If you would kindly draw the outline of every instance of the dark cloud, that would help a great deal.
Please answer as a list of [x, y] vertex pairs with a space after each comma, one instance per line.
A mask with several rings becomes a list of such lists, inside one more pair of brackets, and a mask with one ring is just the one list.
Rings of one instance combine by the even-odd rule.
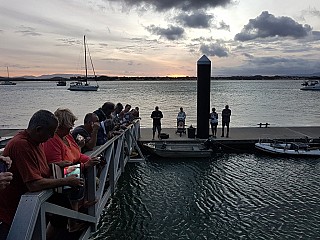
[[208, 44], [203, 44], [200, 46], [200, 50], [202, 54], [204, 54], [208, 56], [227, 57], [229, 52], [227, 48], [220, 43], [214, 43], [207, 45]]
[[35, 28], [23, 26], [20, 26], [20, 28], [21, 30], [14, 31], [17, 33], [20, 33], [24, 35], [25, 36], [40, 36], [43, 34], [37, 33]]
[[157, 10], [158, 11], [165, 11], [173, 9], [181, 10], [186, 11], [190, 11], [195, 10], [212, 8], [220, 6], [224, 6], [233, 2], [233, 0], [105, 0], [103, 1], [112, 2], [117, 2], [115, 3], [122, 2], [126, 8], [131, 7], [131, 6], [140, 8], [141, 9], [145, 9], [151, 7]]
[[253, 59], [255, 57], [252, 55], [247, 53], [243, 53], [244, 56], [250, 59]]
[[235, 35], [235, 40], [243, 41], [254, 40], [252, 39], [263, 38], [274, 37], [278, 36], [281, 37], [285, 37], [302, 38], [307, 36], [311, 32], [311, 28], [308, 24], [304, 25], [298, 23], [289, 17], [276, 17], [273, 15], [268, 13], [268, 11], [263, 11], [261, 15], [254, 19], [250, 19], [248, 24], [244, 26], [241, 32]]
[[159, 35], [160, 37], [165, 38], [169, 40], [178, 40], [184, 37], [184, 30], [183, 28], [170, 25], [168, 28], [164, 28], [158, 27], [154, 25], [151, 25], [145, 28], [151, 33], [155, 35]]
[[312, 31], [312, 36], [314, 40], [320, 40], [320, 31]]
[[215, 17], [212, 15], [210, 15], [203, 12], [195, 12], [191, 14], [181, 14], [176, 17], [176, 20], [184, 26], [186, 27], [195, 28], [209, 28], [210, 26], [210, 21]]
[[219, 26], [218, 24], [216, 28], [220, 30], [225, 30], [230, 31], [230, 25], [227, 24], [223, 21], [222, 20], [219, 24]]

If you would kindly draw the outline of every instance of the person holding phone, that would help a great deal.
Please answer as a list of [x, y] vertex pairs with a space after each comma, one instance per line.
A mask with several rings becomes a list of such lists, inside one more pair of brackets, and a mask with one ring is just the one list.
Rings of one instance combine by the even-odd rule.
[[[44, 143], [44, 150], [48, 164], [54, 163], [63, 168], [72, 165], [77, 164], [81, 165], [82, 170], [92, 167], [100, 163], [100, 158], [96, 157], [92, 158], [82, 153], [78, 145], [69, 131], [72, 129], [77, 118], [69, 109], [58, 108], [54, 113], [58, 120], [59, 124], [57, 129], [54, 135], [51, 139]], [[70, 200], [73, 210], [78, 211], [79, 209], [79, 203], [82, 203], [88, 205], [88, 201], [85, 203], [83, 203], [84, 197], [84, 185], [76, 188], [72, 188], [65, 192]], [[81, 225], [74, 221], [69, 220], [68, 231], [70, 232], [78, 231]], [[97, 201], [92, 200], [92, 205]]]
[[11, 157], [8, 157], [0, 156], [0, 190], [5, 189], [10, 183], [13, 178], [13, 174], [12, 173], [7, 171], [11, 166], [12, 162], [10, 158]]
[[[10, 157], [12, 163], [10, 168], [13, 178], [10, 183], [6, 188], [1, 190], [0, 195], [0, 222], [0, 236], [6, 238], [15, 215], [21, 196], [28, 192], [37, 192], [47, 189], [51, 189], [64, 186], [83, 186], [84, 180], [75, 176], [71, 176], [63, 179], [51, 179], [51, 172], [46, 159], [42, 143], [53, 137], [58, 125], [58, 121], [54, 114], [46, 110], [38, 110], [30, 119], [27, 129], [20, 132], [13, 137], [7, 144], [2, 156]], [[50, 219], [50, 225], [55, 229], [47, 232], [47, 239], [55, 235], [55, 230], [59, 228], [68, 226], [66, 219], [56, 219], [52, 216]], [[61, 201], [58, 201], [58, 197], [55, 193], [49, 200], [60, 205]], [[62, 206], [70, 208], [70, 204]]]

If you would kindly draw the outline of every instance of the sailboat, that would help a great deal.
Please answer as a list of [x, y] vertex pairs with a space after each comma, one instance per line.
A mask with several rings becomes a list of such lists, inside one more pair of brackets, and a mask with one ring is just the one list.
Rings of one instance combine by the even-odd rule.
[[[71, 82], [69, 87], [68, 90], [73, 91], [97, 91], [99, 87], [98, 84], [94, 85], [90, 85], [88, 82], [88, 76], [87, 57], [87, 49], [86, 38], [84, 34], [84, 54], [85, 72], [85, 78], [86, 79], [75, 82]], [[89, 54], [92, 67], [95, 78], [96, 78], [96, 76], [92, 62], [90, 54]]]
[[9, 75], [9, 71], [7, 66], [7, 70], [8, 78], [7, 79], [0, 83], [0, 85], [16, 85], [16, 83], [14, 82], [12, 82], [8, 79], [10, 79]]

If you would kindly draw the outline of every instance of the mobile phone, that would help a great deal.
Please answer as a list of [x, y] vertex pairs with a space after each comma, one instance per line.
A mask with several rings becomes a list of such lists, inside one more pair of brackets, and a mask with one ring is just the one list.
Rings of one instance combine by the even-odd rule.
[[7, 172], [8, 168], [7, 164], [5, 162], [1, 161], [0, 162], [0, 172]]
[[76, 165], [72, 165], [65, 167], [64, 168], [64, 177], [67, 177], [71, 175], [77, 175], [78, 178], [82, 177], [81, 176], [81, 169], [80, 164], [74, 164]]
[[[81, 178], [81, 165], [79, 164], [74, 164], [76, 165], [72, 165], [64, 167], [64, 177], [67, 177], [71, 175], [75, 175], [78, 177], [76, 178]], [[72, 187], [68, 186], [64, 186], [63, 188], [65, 189], [69, 189]]]

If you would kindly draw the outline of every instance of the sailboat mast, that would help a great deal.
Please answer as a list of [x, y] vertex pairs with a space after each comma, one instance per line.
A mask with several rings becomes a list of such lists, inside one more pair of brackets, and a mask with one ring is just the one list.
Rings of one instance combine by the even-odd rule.
[[87, 85], [87, 63], [86, 52], [86, 48], [85, 35], [84, 36], [84, 55], [85, 69], [85, 79]]
[[8, 65], [7, 67], [7, 74], [9, 80], [9, 74]]

